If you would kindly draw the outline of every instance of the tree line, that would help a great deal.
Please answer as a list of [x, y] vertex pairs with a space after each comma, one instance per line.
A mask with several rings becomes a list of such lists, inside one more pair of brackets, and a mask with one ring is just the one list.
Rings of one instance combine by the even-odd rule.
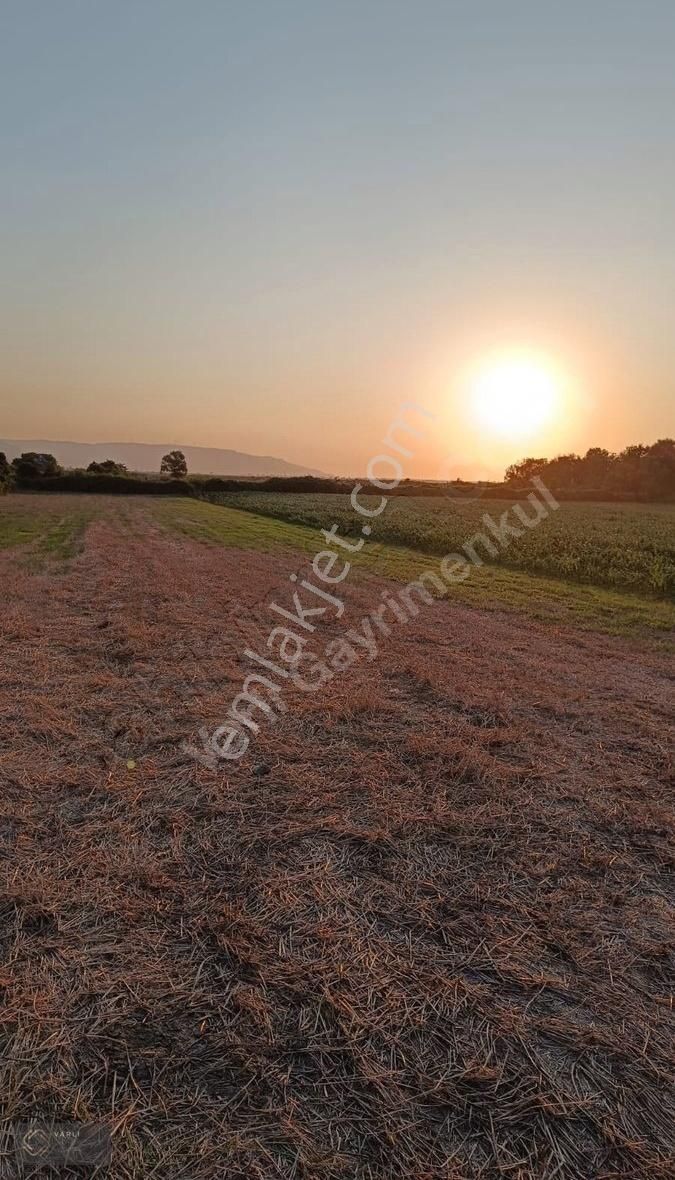
[[675, 440], [667, 438], [650, 445], [632, 444], [617, 454], [600, 447], [591, 447], [583, 457], [573, 453], [560, 455], [552, 459], [528, 457], [508, 467], [505, 474], [505, 484], [515, 489], [529, 484], [533, 477], [539, 476], [552, 491], [580, 498], [598, 499], [604, 495], [608, 499], [675, 500]]
[[[35, 481], [55, 479], [64, 475], [63, 469], [51, 453], [26, 452], [16, 457], [9, 463], [4, 453], [0, 451], [0, 494], [9, 490], [13, 485], [24, 486], [33, 485]], [[85, 475], [122, 477], [129, 475], [126, 465], [110, 458], [100, 462], [92, 461], [84, 471], [75, 472], [83, 481]], [[184, 479], [189, 472], [184, 454], [177, 449], [165, 454], [161, 461], [160, 474], [168, 476], [172, 479]], [[90, 489], [96, 491], [96, 484]], [[90, 490], [83, 486], [83, 490]]]
[[[590, 448], [585, 455], [565, 454], [550, 459], [528, 457], [507, 467], [503, 484], [485, 483], [474, 485], [461, 480], [445, 483], [404, 479], [395, 494], [413, 496], [464, 495], [507, 498], [529, 488], [534, 477], [540, 476], [551, 490], [564, 499], [670, 501], [675, 500], [675, 439], [662, 439], [649, 446], [633, 444], [617, 454], [600, 447]], [[282, 476], [256, 479], [192, 476], [189, 481], [187, 463], [182, 452], [174, 449], [161, 459], [160, 479], [129, 473], [125, 465], [111, 459], [90, 463], [86, 470], [63, 471], [52, 454], [24, 453], [10, 463], [0, 451], [0, 494], [14, 486], [31, 490], [94, 491], [155, 494], [180, 494], [207, 497], [226, 492], [251, 490], [275, 492], [348, 493], [354, 481], [308, 476]]]

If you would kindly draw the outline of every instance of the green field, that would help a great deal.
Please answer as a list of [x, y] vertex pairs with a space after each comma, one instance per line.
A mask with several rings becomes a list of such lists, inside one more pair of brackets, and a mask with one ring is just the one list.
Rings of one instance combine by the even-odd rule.
[[[513, 569], [595, 585], [669, 597], [675, 592], [675, 505], [650, 505], [567, 502], [532, 530], [526, 530], [493, 560]], [[439, 555], [459, 550], [476, 532], [484, 530], [483, 517], [487, 512], [496, 523], [509, 506], [509, 501], [484, 499], [467, 502], [444, 498], [392, 497], [383, 513], [372, 521], [374, 540]], [[238, 493], [219, 496], [218, 503], [318, 528], [339, 524], [342, 533], [359, 534], [363, 520], [354, 511], [347, 496], [255, 493]], [[379, 499], [362, 498], [365, 504], [378, 505]]]
[[30, 559], [33, 563], [48, 559], [67, 559], [75, 555], [81, 547], [85, 530], [90, 521], [100, 510], [95, 498], [69, 496], [56, 494], [51, 496], [16, 495], [0, 498], [0, 550], [17, 546], [25, 546]]

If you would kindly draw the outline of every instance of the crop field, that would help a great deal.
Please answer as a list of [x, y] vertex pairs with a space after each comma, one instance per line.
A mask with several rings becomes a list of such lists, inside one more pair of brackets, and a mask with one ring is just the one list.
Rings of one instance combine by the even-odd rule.
[[[672, 510], [567, 506], [523, 540], [548, 550], [550, 566], [486, 565], [394, 627], [316, 692], [288, 682], [281, 706], [261, 718], [244, 759], [207, 765], [188, 750], [223, 722], [248, 670], [243, 651], [265, 652], [275, 602], [288, 604], [324, 543], [316, 527], [341, 521], [342, 504], [266, 496], [257, 511], [171, 498], [13, 495], [0, 499], [0, 642], [4, 659], [0, 691], [0, 989], [0, 1175], [5, 1174], [11, 1125], [32, 1118], [101, 1123], [111, 1132], [114, 1180], [667, 1180], [675, 1174], [675, 823], [672, 806], [673, 608], [654, 572], [672, 562]], [[466, 539], [489, 506], [394, 502], [339, 590], [343, 614], [328, 608], [309, 639], [322, 649], [359, 630], [372, 608]], [[562, 569], [570, 534], [585, 538], [584, 569]]]
[[[528, 572], [604, 586], [670, 596], [675, 595], [675, 505], [587, 504], [567, 502], [551, 513], [544, 528], [522, 529], [523, 537], [514, 538], [498, 558], [501, 564]], [[509, 501], [476, 499], [468, 502], [448, 497], [391, 497], [383, 514], [372, 522], [378, 540], [434, 554], [456, 551], [478, 531], [484, 531], [483, 516], [487, 512], [496, 523], [509, 505]], [[218, 498], [221, 503], [319, 528], [338, 523], [346, 530], [356, 532], [361, 523], [350, 503], [349, 496], [253, 493], [226, 494]], [[379, 497], [361, 497], [366, 506], [379, 506]], [[486, 562], [495, 559], [483, 550]]]

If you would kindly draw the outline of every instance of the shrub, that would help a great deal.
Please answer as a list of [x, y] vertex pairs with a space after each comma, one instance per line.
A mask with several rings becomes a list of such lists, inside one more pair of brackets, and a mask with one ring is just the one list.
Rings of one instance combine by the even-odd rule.
[[71, 471], [52, 477], [23, 479], [21, 485], [23, 489], [41, 491], [142, 495], [164, 495], [195, 496], [194, 488], [186, 481], [170, 479], [148, 478], [124, 474], [120, 475], [102, 474], [80, 471]]
[[123, 464], [110, 459], [100, 462], [94, 462], [90, 463], [86, 470], [88, 473], [99, 474], [121, 475], [127, 473], [127, 467]]

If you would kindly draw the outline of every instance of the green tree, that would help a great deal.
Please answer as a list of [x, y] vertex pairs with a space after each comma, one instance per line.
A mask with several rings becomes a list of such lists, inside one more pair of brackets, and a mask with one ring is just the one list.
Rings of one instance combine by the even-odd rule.
[[5, 453], [0, 452], [0, 495], [4, 494], [9, 490], [12, 473], [12, 469], [6, 457]]
[[12, 461], [12, 467], [18, 481], [29, 480], [59, 475], [61, 468], [52, 454], [31, 452], [25, 452]]
[[670, 500], [675, 499], [675, 439], [661, 439], [648, 448], [646, 453], [641, 460], [643, 474], [642, 491], [650, 499], [657, 499]]
[[546, 469], [548, 462], [545, 458], [535, 458], [529, 457], [509, 466], [505, 473], [505, 481], [509, 483], [523, 484], [540, 474]]
[[581, 485], [583, 478], [583, 461], [576, 453], [568, 453], [555, 456], [548, 464], [544, 478], [552, 489], [556, 489], [569, 491], [577, 488]]
[[644, 474], [644, 456], [648, 454], [649, 448], [640, 443], [627, 446], [617, 457], [612, 472], [612, 485], [615, 491], [632, 495], [636, 497], [641, 493]]
[[583, 460], [583, 470], [582, 475], [584, 488], [595, 490], [602, 490], [610, 486], [613, 467], [617, 457], [604, 448], [594, 447], [588, 450]]
[[186, 477], [188, 472], [187, 463], [183, 452], [174, 449], [162, 458], [160, 470], [161, 474], [167, 474], [178, 479]]

